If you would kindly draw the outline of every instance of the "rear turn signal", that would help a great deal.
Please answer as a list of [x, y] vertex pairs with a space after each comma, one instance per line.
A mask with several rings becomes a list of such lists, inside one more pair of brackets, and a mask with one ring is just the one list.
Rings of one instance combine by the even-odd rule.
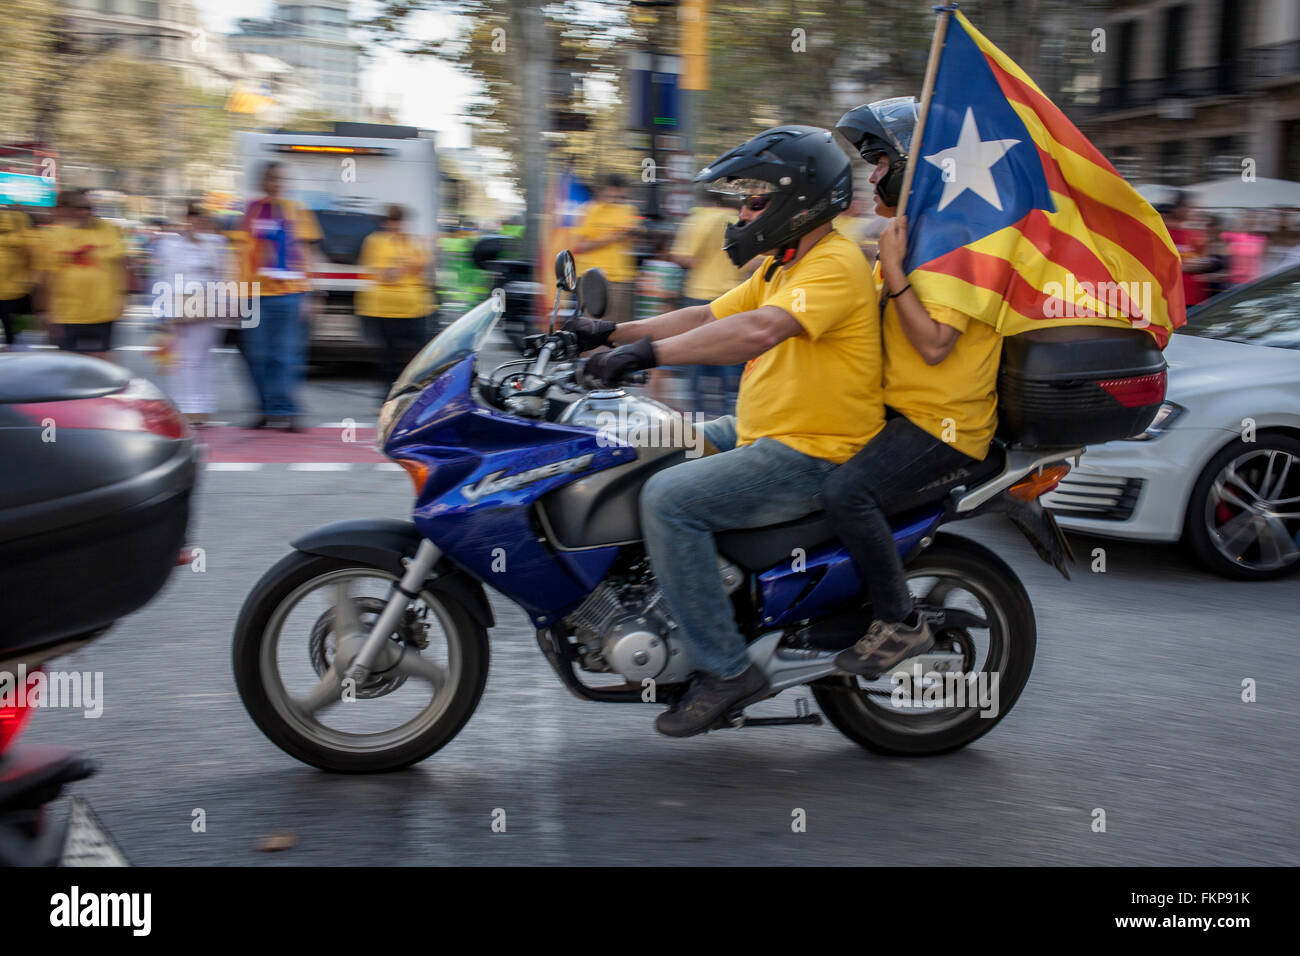
[[1009, 488], [1007, 493], [1022, 501], [1029, 502], [1053, 490], [1072, 468], [1065, 462], [1060, 462], [1045, 467], [1029, 475]]
[[428, 465], [418, 461], [403, 459], [394, 459], [410, 475], [417, 496], [422, 492], [427, 480], [430, 470]]

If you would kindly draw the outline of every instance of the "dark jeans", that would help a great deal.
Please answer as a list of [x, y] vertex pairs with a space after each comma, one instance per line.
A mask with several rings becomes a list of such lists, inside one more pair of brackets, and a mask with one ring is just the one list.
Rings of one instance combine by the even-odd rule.
[[426, 343], [430, 317], [398, 318], [363, 316], [363, 320], [383, 344], [380, 368], [380, 378], [386, 392], [405, 366]]
[[0, 325], [2, 325], [6, 345], [14, 345], [16, 341], [16, 324], [15, 319], [20, 316], [30, 315], [32, 311], [30, 298], [27, 294], [17, 298], [0, 300]]
[[951, 489], [935, 482], [956, 469], [972, 464], [974, 460], [910, 422], [906, 417], [893, 412], [880, 432], [851, 459], [829, 475], [821, 491], [824, 504], [838, 535], [852, 555], [867, 588], [875, 618], [888, 622], [901, 622], [912, 610], [913, 602], [906, 585], [902, 563], [886, 513], [916, 497], [918, 492], [933, 485], [936, 497]]

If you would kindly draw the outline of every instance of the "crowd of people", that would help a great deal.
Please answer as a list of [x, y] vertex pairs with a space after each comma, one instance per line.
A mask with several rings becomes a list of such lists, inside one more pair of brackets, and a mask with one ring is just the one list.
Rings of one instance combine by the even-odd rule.
[[[0, 207], [0, 312], [6, 349], [15, 347], [23, 331], [43, 332], [49, 345], [111, 361], [115, 324], [124, 316], [133, 293], [142, 296], [156, 329], [152, 340], [163, 383], [187, 420], [198, 427], [213, 421], [218, 410], [213, 353], [226, 329], [233, 329], [257, 403], [248, 427], [303, 430], [300, 390], [308, 358], [309, 324], [318, 307], [309, 279], [310, 245], [322, 236], [312, 211], [282, 196], [281, 164], [270, 162], [260, 172], [260, 193], [236, 220], [220, 224], [197, 202], [189, 202], [179, 220], [128, 231], [95, 214], [89, 193], [76, 189], [62, 191], [50, 216], [32, 215], [18, 207]], [[380, 375], [387, 384], [427, 338], [436, 303], [427, 275], [432, 253], [404, 229], [405, 210], [394, 204], [362, 246], [360, 260], [370, 277], [355, 301], [358, 315], [381, 345]], [[236, 290], [234, 295], [211, 293], [217, 287]]]
[[1268, 209], [1241, 211], [1230, 215], [1195, 208], [1183, 193], [1172, 202], [1159, 208], [1182, 259], [1184, 292], [1187, 306], [1191, 307], [1231, 288], [1253, 282], [1260, 277], [1289, 266], [1300, 264], [1300, 210], [1280, 210]]
[[[43, 330], [50, 345], [110, 359], [115, 327], [133, 292], [155, 302], [152, 315], [159, 320], [154, 341], [168, 388], [182, 413], [196, 426], [213, 420], [219, 407], [212, 352], [227, 329], [234, 329], [258, 406], [248, 427], [302, 430], [300, 391], [306, 366], [310, 323], [319, 307], [308, 277], [309, 246], [322, 235], [313, 213], [282, 195], [281, 166], [273, 161], [260, 170], [260, 192], [239, 217], [220, 223], [195, 201], [178, 221], [152, 223], [127, 231], [95, 214], [87, 191], [64, 190], [51, 214], [0, 206], [0, 318], [6, 347], [12, 347], [25, 326]], [[724, 232], [737, 218], [736, 202], [708, 190], [674, 230], [643, 220], [621, 175], [605, 175], [576, 225], [561, 237], [577, 258], [579, 270], [600, 267], [611, 285], [607, 317], [617, 324], [711, 302], [751, 275], [761, 256], [736, 267], [724, 249]], [[1162, 211], [1182, 258], [1187, 306], [1300, 261], [1300, 210], [1217, 212], [1195, 209], [1182, 195]], [[436, 329], [439, 293], [432, 283], [434, 252], [405, 228], [405, 209], [393, 204], [363, 244], [359, 262], [370, 278], [355, 300], [370, 339], [381, 344], [378, 378], [388, 384]], [[650, 390], [661, 399], [712, 418], [734, 412], [743, 364], [654, 368]], [[250, 323], [231, 313], [211, 314], [211, 298], [172, 294], [169, 284], [175, 275], [200, 285], [236, 281], [258, 286], [258, 320]], [[833, 223], [874, 264], [887, 220], [872, 213], [861, 197]], [[483, 277], [465, 278], [473, 237], [451, 237], [439, 247], [442, 259], [462, 261], [451, 295], [486, 295]], [[152, 293], [160, 281], [167, 293]]]

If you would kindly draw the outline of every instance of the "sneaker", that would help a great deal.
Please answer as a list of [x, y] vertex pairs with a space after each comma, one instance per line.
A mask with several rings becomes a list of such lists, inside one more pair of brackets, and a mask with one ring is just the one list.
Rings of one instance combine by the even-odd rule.
[[674, 707], [659, 715], [655, 723], [656, 729], [667, 736], [686, 737], [705, 732], [728, 714], [766, 697], [769, 690], [767, 679], [758, 667], [751, 665], [742, 674], [730, 679], [723, 679], [710, 675], [704, 675], [693, 681], [682, 700]]
[[935, 646], [927, 617], [914, 611], [917, 622], [914, 627], [902, 622], [874, 621], [865, 636], [854, 645], [838, 654], [834, 662], [841, 670], [873, 679], [891, 670], [900, 662], [914, 655], [926, 652]]
[[269, 427], [270, 423], [270, 420], [268, 416], [263, 415], [248, 423], [245, 427], [251, 430], [263, 429]]

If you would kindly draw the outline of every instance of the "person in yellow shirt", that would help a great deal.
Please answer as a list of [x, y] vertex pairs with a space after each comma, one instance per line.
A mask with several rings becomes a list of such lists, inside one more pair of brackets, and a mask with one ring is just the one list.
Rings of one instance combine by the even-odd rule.
[[371, 281], [356, 295], [356, 312], [366, 323], [377, 331], [383, 345], [381, 376], [386, 391], [403, 367], [425, 342], [427, 322], [435, 307], [427, 276], [431, 256], [418, 240], [403, 230], [404, 210], [401, 205], [391, 205], [380, 229], [368, 235], [362, 246], [360, 264], [368, 273]]
[[626, 182], [620, 174], [612, 173], [604, 177], [595, 202], [588, 205], [581, 221], [572, 231], [574, 241], [571, 247], [580, 272], [595, 268], [601, 268], [611, 286], [606, 314], [611, 322], [624, 322], [633, 317], [633, 297], [637, 266], [632, 241], [641, 228], [637, 208], [626, 202]]
[[107, 360], [110, 356], [113, 324], [122, 314], [126, 287], [125, 244], [116, 226], [94, 216], [90, 200], [85, 190], [69, 190], [59, 196], [55, 222], [36, 243], [41, 303], [47, 316], [45, 323], [53, 345]]
[[20, 208], [16, 207], [0, 207], [0, 324], [3, 328], [5, 346], [12, 346], [16, 340], [16, 319], [32, 313], [30, 293], [32, 276], [31, 259], [34, 235], [30, 220]]
[[[707, 204], [695, 207], [680, 226], [671, 253], [672, 260], [687, 270], [683, 306], [706, 305], [741, 283], [747, 276], [745, 269], [736, 267], [723, 249], [725, 229], [736, 219], [734, 203], [722, 194], [709, 192]], [[711, 416], [733, 413], [744, 365], [712, 366], [694, 365], [689, 368], [690, 389], [695, 411]]]
[[280, 422], [289, 432], [300, 432], [300, 407], [295, 395], [305, 372], [308, 337], [306, 314], [310, 309], [309, 246], [322, 236], [315, 215], [298, 204], [282, 197], [282, 164], [272, 160], [261, 168], [260, 182], [264, 195], [247, 203], [240, 229], [242, 240], [242, 271], [244, 282], [256, 283], [258, 312], [256, 322], [241, 329], [243, 350], [259, 400], [261, 414], [250, 427], [261, 428]]
[[825, 478], [884, 427], [878, 306], [868, 262], [854, 243], [833, 230], [831, 219], [850, 205], [852, 187], [850, 162], [829, 131], [804, 125], [770, 129], [711, 163], [695, 179], [744, 196], [738, 219], [724, 230], [723, 243], [731, 262], [738, 267], [760, 252], [768, 255], [750, 278], [711, 302], [619, 325], [579, 316], [565, 324], [584, 351], [608, 342], [618, 347], [591, 355], [583, 371], [590, 380], [614, 383], [633, 371], [661, 364], [746, 364], [735, 415], [707, 421], [700, 430], [719, 453], [691, 459], [655, 473], [643, 487], [640, 506], [644, 541], [659, 586], [698, 671], [684, 696], [656, 720], [657, 730], [673, 737], [706, 732], [723, 716], [771, 694], [764, 672], [751, 664], [718, 573], [714, 531], [771, 525], [812, 513]]
[[906, 247], [906, 218], [895, 218], [917, 114], [916, 100], [901, 96], [860, 107], [842, 116], [837, 129], [874, 168], [870, 181], [875, 187], [877, 214], [891, 220], [878, 239], [877, 280], [883, 280], [887, 296], [882, 326], [884, 398], [888, 419], [882, 431], [828, 478], [822, 492], [825, 506], [865, 582], [874, 618], [865, 636], [836, 657], [840, 669], [873, 679], [909, 657], [932, 649], [934, 641], [927, 618], [915, 608], [887, 518], [889, 512], [927, 495], [933, 500], [964, 481], [970, 466], [986, 457], [996, 426], [996, 379], [1001, 353], [1001, 336], [995, 329], [955, 310], [922, 301], [910, 285], [902, 265]]

